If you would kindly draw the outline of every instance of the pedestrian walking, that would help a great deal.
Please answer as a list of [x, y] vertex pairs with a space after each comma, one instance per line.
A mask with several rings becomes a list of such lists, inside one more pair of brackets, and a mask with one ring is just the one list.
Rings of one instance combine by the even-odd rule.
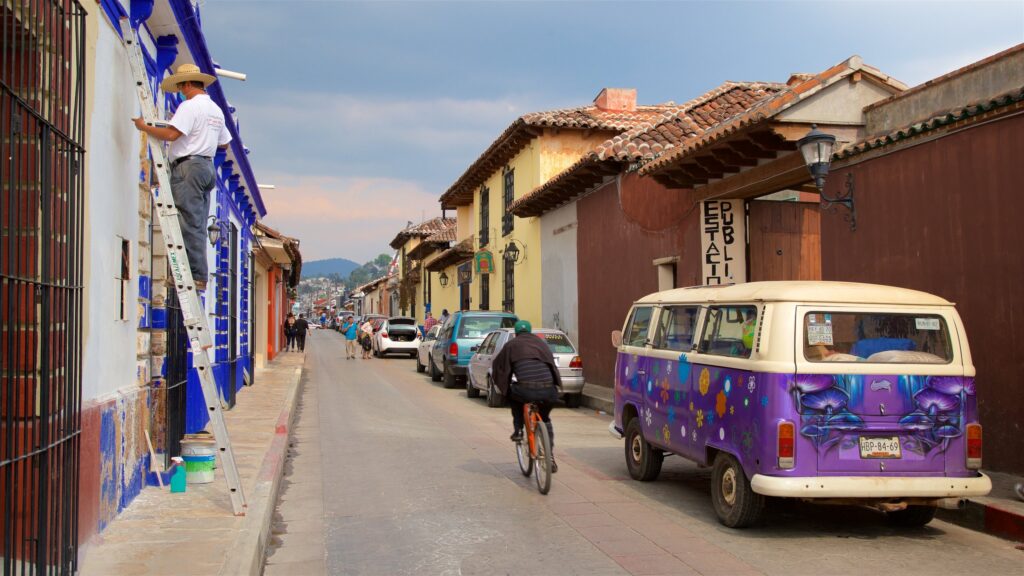
[[294, 325], [295, 335], [297, 345], [300, 352], [304, 352], [304, 348], [307, 334], [309, 327], [308, 321], [305, 319], [304, 314], [300, 314]]
[[430, 331], [438, 322], [432, 315], [432, 313], [428, 311], [425, 318], [424, 325], [424, 334]]
[[345, 338], [346, 354], [346, 359], [355, 359], [356, 345], [358, 335], [358, 326], [354, 321], [352, 316], [348, 316], [344, 321], [340, 329], [341, 332]]
[[368, 359], [372, 358], [371, 352], [372, 344], [372, 339], [374, 331], [373, 326], [370, 320], [366, 320], [360, 328], [360, 334], [362, 349], [362, 359]]
[[284, 330], [286, 339], [285, 351], [290, 351], [294, 349], [296, 336], [295, 325], [296, 321], [293, 314], [289, 313], [286, 318], [284, 326]]
[[214, 76], [202, 73], [196, 65], [188, 63], [179, 66], [176, 72], [165, 79], [160, 86], [165, 93], [181, 92], [187, 100], [179, 104], [168, 126], [149, 126], [142, 117], [132, 119], [137, 129], [158, 140], [170, 142], [171, 192], [179, 214], [179, 223], [193, 279], [197, 290], [205, 290], [208, 278], [207, 247], [207, 219], [209, 215], [210, 195], [216, 184], [216, 175], [212, 160], [218, 148], [226, 148], [232, 138], [226, 126], [223, 112], [206, 93], [206, 88], [217, 80]]

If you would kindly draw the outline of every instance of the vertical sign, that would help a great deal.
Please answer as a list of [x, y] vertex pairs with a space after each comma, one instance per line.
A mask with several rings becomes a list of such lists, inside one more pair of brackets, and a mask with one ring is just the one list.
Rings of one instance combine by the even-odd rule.
[[703, 258], [702, 269], [702, 282], [705, 286], [746, 282], [746, 251], [745, 212], [743, 200], [702, 201], [701, 225], [702, 235], [701, 245]]

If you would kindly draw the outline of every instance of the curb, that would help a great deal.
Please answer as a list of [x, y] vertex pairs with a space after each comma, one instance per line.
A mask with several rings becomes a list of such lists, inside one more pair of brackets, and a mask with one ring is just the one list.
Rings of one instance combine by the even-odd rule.
[[965, 508], [961, 510], [945, 510], [940, 508], [935, 516], [940, 519], [962, 527], [992, 535], [1012, 541], [1024, 542], [1024, 517], [1019, 512], [1001, 507], [998, 502], [992, 502], [987, 499], [967, 500]]
[[294, 369], [295, 376], [276, 424], [274, 437], [260, 467], [252, 494], [249, 499], [248, 508], [243, 524], [232, 546], [227, 550], [226, 559], [219, 572], [221, 576], [249, 575], [259, 576], [262, 572], [266, 546], [269, 538], [274, 509], [280, 487], [291, 428], [295, 417], [295, 410], [302, 387], [301, 380], [303, 369], [300, 365]]
[[[614, 401], [611, 389], [599, 387], [600, 386], [587, 383], [584, 387], [582, 397], [581, 405], [591, 409], [603, 411], [608, 414], [614, 414]], [[594, 389], [601, 389], [596, 391]]]

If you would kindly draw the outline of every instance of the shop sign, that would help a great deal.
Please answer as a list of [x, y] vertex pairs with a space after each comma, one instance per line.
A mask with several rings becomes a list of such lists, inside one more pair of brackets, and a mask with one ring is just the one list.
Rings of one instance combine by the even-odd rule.
[[702, 201], [701, 222], [701, 247], [703, 256], [702, 269], [702, 285], [712, 285], [730, 284], [746, 282], [746, 251], [745, 208], [743, 200]]
[[483, 250], [476, 253], [474, 258], [475, 264], [475, 270], [478, 275], [490, 275], [493, 271], [493, 256], [491, 252], [487, 250]]

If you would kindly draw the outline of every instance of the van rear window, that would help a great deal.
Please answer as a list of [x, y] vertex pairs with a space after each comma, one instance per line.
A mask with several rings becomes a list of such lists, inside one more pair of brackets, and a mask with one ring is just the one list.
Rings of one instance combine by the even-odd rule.
[[862, 362], [904, 364], [944, 364], [952, 361], [951, 341], [945, 321], [940, 315], [895, 314], [871, 312], [811, 312], [804, 315], [804, 356], [810, 362]]
[[516, 317], [502, 316], [484, 316], [480, 317], [463, 317], [459, 329], [458, 338], [465, 338], [469, 339], [482, 338], [492, 331], [501, 328], [510, 328], [514, 327], [516, 321]]

